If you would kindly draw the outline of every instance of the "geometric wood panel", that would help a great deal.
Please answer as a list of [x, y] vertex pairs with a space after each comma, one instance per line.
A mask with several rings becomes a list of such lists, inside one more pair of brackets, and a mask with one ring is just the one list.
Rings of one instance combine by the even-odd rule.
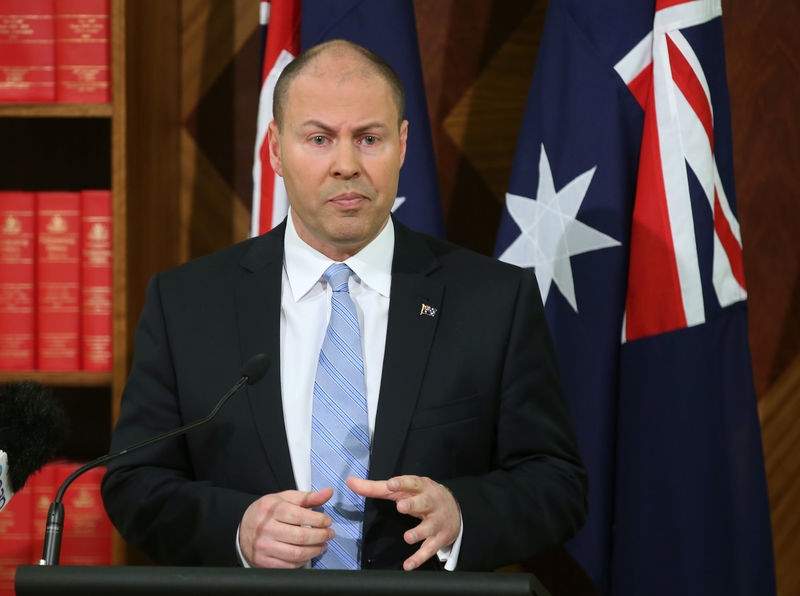
[[800, 119], [796, 116], [800, 98], [800, 37], [795, 33], [800, 14], [798, 2], [723, 0], [723, 23], [725, 30], [727, 70], [731, 99], [737, 201], [742, 232], [750, 321], [750, 342], [761, 423], [771, 513], [778, 593], [787, 596], [800, 594], [800, 460], [800, 278], [800, 178]]
[[508, 2], [477, 0], [415, 0], [415, 9], [421, 56], [448, 239], [484, 254], [492, 253], [538, 48], [546, 4], [543, 0]]
[[797, 566], [800, 558], [800, 480], [800, 423], [800, 356], [785, 369], [759, 402], [759, 408], [762, 430], [772, 523], [778, 593], [787, 596], [800, 594], [800, 571]]
[[259, 60], [260, 32], [258, 24], [259, 3], [252, 0], [183, 0], [182, 6], [181, 53], [181, 182], [180, 199], [182, 218], [180, 235], [183, 260], [203, 255], [246, 238], [248, 234], [252, 184], [251, 171], [259, 86]]

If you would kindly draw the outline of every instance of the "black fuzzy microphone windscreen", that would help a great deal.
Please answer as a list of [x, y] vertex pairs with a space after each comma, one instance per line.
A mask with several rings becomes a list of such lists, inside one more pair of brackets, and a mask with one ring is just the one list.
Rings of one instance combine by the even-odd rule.
[[60, 403], [55, 400], [51, 390], [31, 380], [18, 383], [10, 383], [0, 387], [0, 450], [5, 451], [8, 459], [8, 478], [14, 493], [22, 489], [29, 476], [41, 468], [55, 457], [66, 435], [68, 426], [66, 416]]

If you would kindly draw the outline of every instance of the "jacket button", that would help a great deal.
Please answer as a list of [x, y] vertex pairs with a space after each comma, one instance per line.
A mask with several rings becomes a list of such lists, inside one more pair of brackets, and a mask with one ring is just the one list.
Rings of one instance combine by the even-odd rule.
[[373, 567], [375, 563], [375, 560], [371, 558], [367, 558], [369, 559], [366, 559], [366, 567]]

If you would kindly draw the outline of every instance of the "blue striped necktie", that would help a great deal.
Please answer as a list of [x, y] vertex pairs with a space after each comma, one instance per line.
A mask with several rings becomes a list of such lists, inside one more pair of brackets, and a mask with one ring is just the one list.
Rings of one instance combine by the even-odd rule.
[[328, 542], [328, 550], [312, 562], [313, 568], [344, 569], [360, 569], [364, 499], [347, 488], [345, 481], [348, 476], [366, 478], [369, 464], [369, 430], [364, 372], [358, 316], [348, 290], [348, 281], [352, 271], [344, 263], [335, 263], [326, 270], [323, 277], [332, 288], [330, 319], [320, 353], [313, 393], [311, 455], [312, 491], [332, 486], [334, 495], [321, 509], [333, 519], [332, 528], [337, 536]]

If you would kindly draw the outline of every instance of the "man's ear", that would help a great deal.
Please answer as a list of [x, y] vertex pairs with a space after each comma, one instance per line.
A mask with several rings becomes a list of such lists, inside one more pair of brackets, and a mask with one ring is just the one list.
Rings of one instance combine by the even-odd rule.
[[403, 120], [400, 126], [400, 133], [399, 137], [400, 143], [400, 165], [402, 168], [405, 158], [407, 146], [408, 124], [408, 120]]
[[268, 137], [268, 144], [270, 164], [274, 172], [283, 177], [280, 153], [280, 138], [277, 125], [274, 119], [269, 124], [267, 133]]

